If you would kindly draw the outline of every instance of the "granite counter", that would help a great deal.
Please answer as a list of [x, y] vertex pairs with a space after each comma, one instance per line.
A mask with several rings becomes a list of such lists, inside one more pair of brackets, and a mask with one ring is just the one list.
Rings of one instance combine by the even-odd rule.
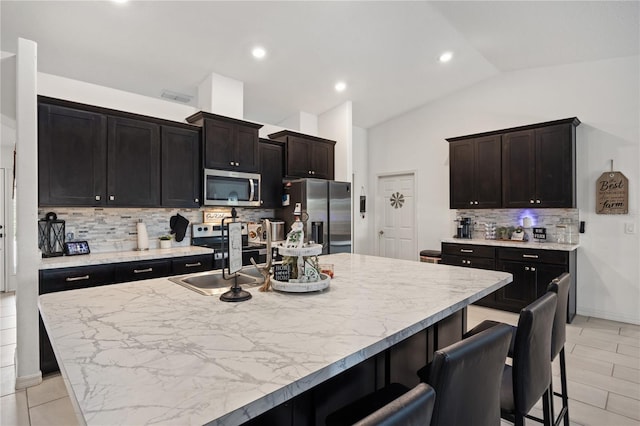
[[[73, 404], [81, 421], [89, 425], [116, 424], [239, 424], [286, 401], [419, 332], [510, 282], [513, 277], [508, 273], [351, 254], [322, 256], [321, 262], [334, 264], [335, 276], [328, 290], [306, 294], [251, 291], [253, 299], [240, 303], [224, 303], [213, 297], [203, 296], [163, 278], [40, 295], [39, 306]], [[411, 295], [399, 300], [398, 294]]]

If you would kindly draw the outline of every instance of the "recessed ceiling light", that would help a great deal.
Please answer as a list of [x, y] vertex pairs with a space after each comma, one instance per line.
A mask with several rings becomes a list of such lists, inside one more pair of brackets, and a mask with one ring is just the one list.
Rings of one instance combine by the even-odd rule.
[[264, 48], [257, 46], [259, 47], [255, 47], [252, 51], [252, 55], [257, 59], [261, 59], [264, 58], [266, 54], [266, 50]]
[[334, 87], [337, 92], [342, 92], [347, 89], [346, 88], [347, 86], [345, 82], [339, 81], [341, 82], [337, 82]]
[[443, 63], [449, 62], [452, 58], [453, 57], [453, 53], [449, 51], [442, 53], [439, 58], [439, 61]]
[[128, 2], [128, 0], [112, 0], [114, 3], [123, 4]]

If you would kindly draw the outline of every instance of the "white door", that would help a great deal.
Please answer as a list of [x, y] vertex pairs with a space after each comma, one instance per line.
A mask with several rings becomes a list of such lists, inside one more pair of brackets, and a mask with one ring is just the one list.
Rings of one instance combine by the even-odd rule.
[[415, 183], [414, 174], [405, 174], [379, 177], [378, 181], [376, 201], [376, 223], [378, 246], [378, 255], [385, 257], [413, 260], [417, 260], [419, 256], [416, 243], [415, 204]]
[[5, 215], [5, 169], [0, 169], [0, 291], [6, 291], [5, 268], [5, 242], [6, 238]]

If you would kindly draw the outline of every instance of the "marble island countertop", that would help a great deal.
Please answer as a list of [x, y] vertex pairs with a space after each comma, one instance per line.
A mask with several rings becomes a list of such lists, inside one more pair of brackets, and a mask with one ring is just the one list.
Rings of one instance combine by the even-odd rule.
[[115, 252], [93, 253], [86, 255], [66, 256], [47, 258], [42, 259], [39, 266], [40, 270], [105, 264], [166, 258], [206, 254], [212, 254], [214, 250], [209, 248], [196, 246], [185, 246], [165, 249], [152, 249], [141, 251], [130, 250], [130, 251]]
[[[251, 288], [252, 300], [239, 303], [224, 303], [213, 297], [203, 296], [163, 278], [40, 295], [39, 306], [73, 404], [80, 420], [89, 425], [118, 424], [239, 424], [292, 398], [433, 324], [512, 281], [508, 273], [351, 254], [322, 256], [322, 262], [334, 264], [335, 275], [328, 290], [306, 294], [263, 293]], [[408, 295], [398, 300], [398, 294]]]
[[528, 242], [504, 240], [467, 239], [455, 238], [448, 238], [440, 240], [444, 243], [470, 244], [477, 245], [520, 248], [529, 249], [549, 250], [570, 251], [576, 250], [579, 246], [579, 244], [564, 244], [549, 242], [528, 241]]

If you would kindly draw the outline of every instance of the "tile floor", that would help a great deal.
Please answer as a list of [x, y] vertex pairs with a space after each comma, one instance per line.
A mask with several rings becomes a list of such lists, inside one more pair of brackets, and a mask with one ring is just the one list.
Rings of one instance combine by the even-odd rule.
[[[565, 347], [567, 363], [571, 424], [580, 426], [622, 426], [631, 425], [640, 426], [640, 326], [587, 317], [578, 316], [567, 328], [567, 342]], [[51, 425], [60, 426], [73, 426], [78, 424], [61, 376], [57, 375], [46, 377], [40, 385], [23, 390], [15, 391], [14, 353], [16, 341], [15, 326], [15, 293], [0, 293], [0, 332], [1, 384], [0, 425], [5, 426]], [[516, 314], [473, 306], [468, 310], [469, 327], [485, 319], [492, 319], [514, 324], [518, 321]], [[556, 362], [554, 366], [554, 383], [559, 383], [559, 370]], [[538, 424], [528, 420], [526, 424]]]

